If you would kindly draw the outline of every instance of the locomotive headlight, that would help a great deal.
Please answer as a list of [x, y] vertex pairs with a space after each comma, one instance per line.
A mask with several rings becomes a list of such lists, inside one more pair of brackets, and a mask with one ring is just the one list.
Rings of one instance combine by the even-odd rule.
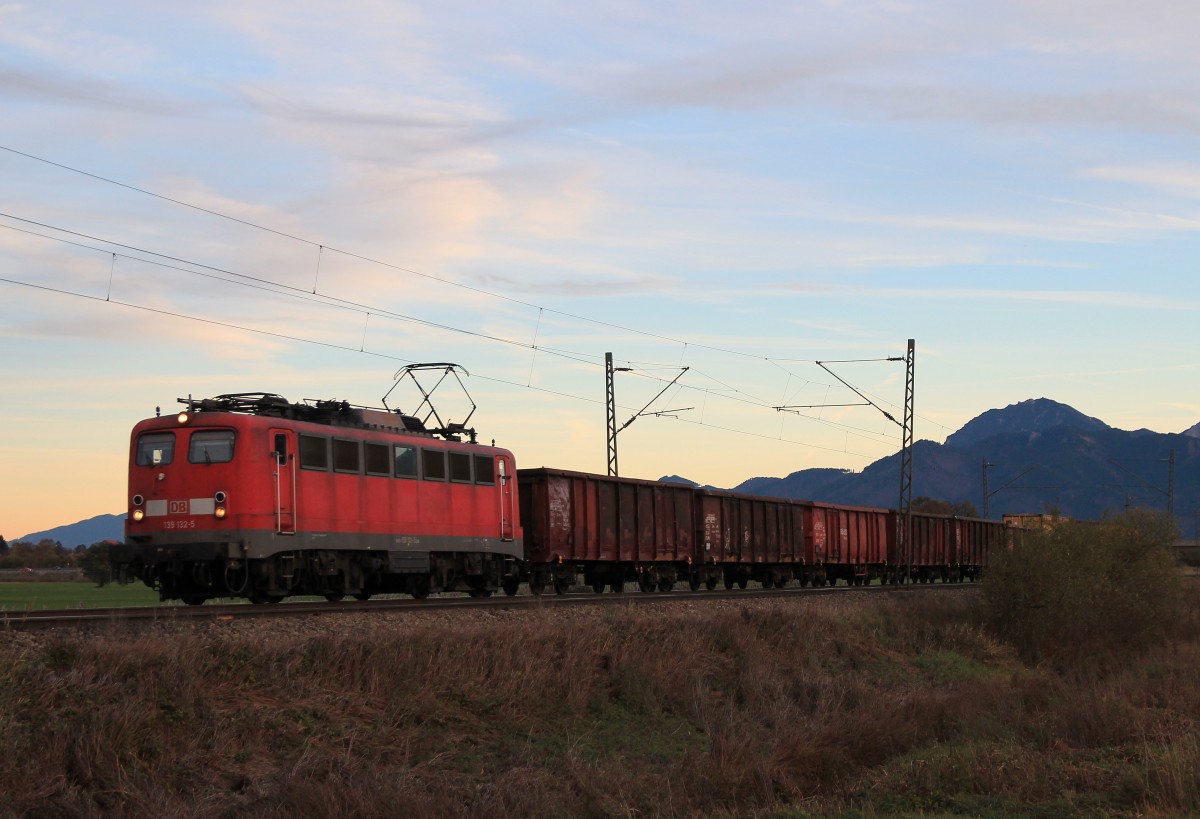
[[132, 518], [134, 522], [139, 522], [144, 519], [145, 513], [141, 508], [133, 510], [132, 514]]
[[219, 506], [215, 508], [214, 513], [215, 517], [219, 519], [223, 519], [226, 515], [226, 510], [224, 506]]
[[189, 419], [189, 414], [185, 411], [178, 413], [177, 419], [178, 423], [182, 425], [187, 423]]

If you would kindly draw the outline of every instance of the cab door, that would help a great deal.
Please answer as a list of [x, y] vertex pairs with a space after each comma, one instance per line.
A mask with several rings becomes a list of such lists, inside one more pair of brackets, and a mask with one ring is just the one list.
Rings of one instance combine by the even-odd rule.
[[504, 457], [499, 457], [497, 466], [499, 474], [500, 500], [500, 540], [510, 541], [514, 539], [515, 501], [515, 495], [514, 488], [515, 476], [510, 474], [507, 461]]
[[272, 447], [270, 455], [274, 494], [275, 529], [278, 534], [294, 535], [296, 531], [297, 464], [295, 435], [291, 430], [271, 429], [269, 434]]

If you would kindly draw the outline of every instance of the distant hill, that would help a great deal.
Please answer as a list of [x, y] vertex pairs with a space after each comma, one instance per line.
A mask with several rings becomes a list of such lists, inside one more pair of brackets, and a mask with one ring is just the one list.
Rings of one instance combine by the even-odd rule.
[[[1200, 424], [1180, 434], [1117, 430], [1064, 404], [1041, 397], [983, 413], [939, 444], [925, 440], [913, 444], [913, 494], [956, 503], [971, 502], [982, 515], [984, 461], [987, 466], [990, 517], [997, 518], [1004, 512], [1040, 512], [1053, 509], [1070, 516], [1089, 519], [1133, 505], [1166, 510], [1170, 455], [1173, 449], [1175, 460], [1174, 510], [1186, 535], [1192, 533], [1200, 506]], [[782, 478], [752, 478], [734, 489], [762, 495], [895, 508], [899, 499], [899, 453], [881, 459], [857, 473], [826, 469], [801, 470]]]
[[1060, 427], [1068, 427], [1086, 432], [1111, 429], [1099, 419], [1089, 417], [1066, 405], [1045, 398], [1028, 400], [1000, 409], [989, 410], [968, 422], [965, 426], [947, 438], [945, 444], [954, 448], [966, 448], [999, 435], [1010, 434], [1032, 434]]
[[48, 539], [60, 542], [64, 547], [73, 548], [78, 545], [88, 546], [104, 540], [123, 541], [125, 514], [98, 515], [86, 520], [40, 532], [31, 533], [19, 538], [9, 538], [10, 541], [24, 541], [36, 543], [44, 539]]

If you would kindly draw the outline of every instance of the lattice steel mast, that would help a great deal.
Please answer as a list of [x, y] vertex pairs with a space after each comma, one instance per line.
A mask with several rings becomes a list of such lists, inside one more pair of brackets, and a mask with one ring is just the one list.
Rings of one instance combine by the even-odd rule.
[[911, 522], [913, 447], [915, 340], [909, 338], [906, 357], [905, 399], [901, 459], [899, 510], [901, 519], [899, 536], [902, 544], [902, 555], [906, 556], [908, 576], [911, 576], [912, 558], [911, 547]]

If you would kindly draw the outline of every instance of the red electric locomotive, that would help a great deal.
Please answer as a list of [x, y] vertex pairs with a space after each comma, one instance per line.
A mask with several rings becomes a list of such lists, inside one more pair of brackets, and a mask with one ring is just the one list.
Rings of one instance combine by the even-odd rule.
[[161, 597], [199, 604], [212, 597], [241, 596], [256, 602], [275, 602], [288, 595], [354, 596], [363, 600], [376, 593], [405, 592], [420, 597], [432, 592], [456, 590], [484, 596], [501, 587], [515, 594], [524, 553], [515, 492], [515, 462], [510, 451], [476, 444], [473, 431], [460, 425], [430, 431], [419, 418], [332, 401], [291, 403], [277, 395], [251, 392], [201, 400], [181, 399], [186, 409], [177, 416], [151, 418], [135, 425], [131, 441], [126, 544], [114, 548], [113, 565], [160, 591]]

